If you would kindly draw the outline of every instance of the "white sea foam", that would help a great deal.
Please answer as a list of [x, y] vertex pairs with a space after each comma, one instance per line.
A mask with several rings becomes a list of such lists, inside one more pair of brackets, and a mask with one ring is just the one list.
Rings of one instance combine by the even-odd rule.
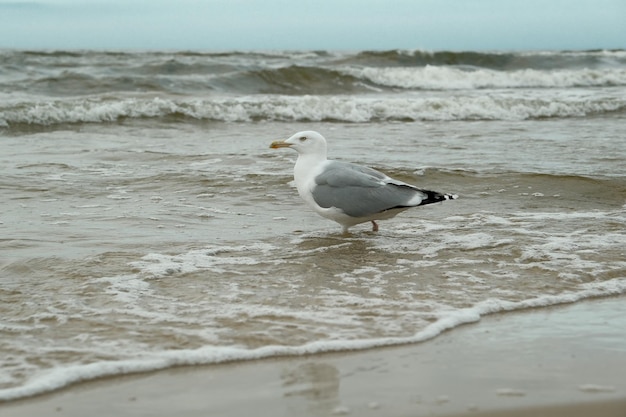
[[261, 261], [259, 257], [236, 256], [232, 257], [219, 255], [231, 252], [244, 252], [250, 250], [265, 252], [270, 251], [275, 247], [269, 244], [255, 243], [256, 244], [237, 246], [220, 246], [204, 248], [190, 251], [186, 253], [178, 255], [150, 254], [146, 255], [139, 261], [133, 262], [131, 265], [140, 270], [142, 275], [146, 275], [152, 277], [161, 277], [176, 274], [181, 274], [193, 272], [204, 269], [216, 272], [223, 272], [228, 270], [228, 266], [239, 265], [258, 265]]
[[578, 389], [583, 392], [588, 393], [606, 393], [615, 392], [616, 388], [613, 386], [602, 385], [594, 384], [582, 384], [584, 385], [579, 385]]
[[527, 69], [512, 71], [499, 71], [487, 69], [453, 67], [449, 66], [426, 66], [424, 67], [366, 67], [362, 68], [356, 67], [343, 68], [343, 72], [359, 78], [363, 78], [378, 85], [390, 87], [398, 87], [407, 89], [426, 89], [441, 90], [503, 88], [557, 88], [580, 87], [615, 86], [626, 85], [626, 69], [569, 69], [545, 71], [532, 69]]
[[522, 390], [513, 388], [500, 388], [496, 390], [496, 394], [499, 396], [505, 396], [518, 397], [525, 396], [526, 392]]

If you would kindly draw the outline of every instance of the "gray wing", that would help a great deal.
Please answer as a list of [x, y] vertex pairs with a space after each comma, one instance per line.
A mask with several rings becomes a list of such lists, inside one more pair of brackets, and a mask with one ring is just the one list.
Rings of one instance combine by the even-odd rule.
[[419, 205], [421, 200], [426, 199], [427, 195], [418, 189], [406, 184], [395, 184], [387, 182], [388, 177], [380, 172], [370, 168], [352, 164], [333, 161], [324, 171], [315, 178], [316, 185], [312, 192], [315, 202], [323, 208], [335, 207], [340, 209], [346, 214], [353, 217], [365, 217], [391, 209]]

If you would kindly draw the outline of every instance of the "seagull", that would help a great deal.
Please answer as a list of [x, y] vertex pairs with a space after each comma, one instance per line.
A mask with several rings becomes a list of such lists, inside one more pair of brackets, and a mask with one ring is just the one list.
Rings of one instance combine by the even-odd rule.
[[327, 142], [320, 133], [313, 131], [303, 131], [295, 134], [286, 140], [271, 142], [270, 149], [291, 148], [299, 153], [294, 169], [294, 180], [300, 197], [320, 215], [341, 224], [344, 233], [348, 233], [349, 228], [360, 223], [371, 222], [375, 233], [379, 228], [375, 220], [383, 220], [391, 218], [412, 207], [420, 206], [457, 198], [457, 195], [441, 193], [422, 189], [390, 177], [383, 173], [368, 167], [355, 164], [327, 159]]

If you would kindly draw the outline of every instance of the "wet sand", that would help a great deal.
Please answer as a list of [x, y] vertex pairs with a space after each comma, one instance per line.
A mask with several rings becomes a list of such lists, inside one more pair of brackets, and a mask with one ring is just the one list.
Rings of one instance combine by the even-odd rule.
[[571, 305], [489, 316], [475, 324], [463, 326], [425, 343], [357, 352], [234, 363], [214, 366], [188, 367], [153, 373], [106, 379], [76, 385], [56, 393], [0, 405], [0, 415], [17, 417], [48, 415], [75, 417], [84, 416], [313, 416], [351, 415], [366, 416], [480, 415], [489, 416], [569, 416], [626, 417], [626, 332], [626, 298], [622, 297], [584, 301]]

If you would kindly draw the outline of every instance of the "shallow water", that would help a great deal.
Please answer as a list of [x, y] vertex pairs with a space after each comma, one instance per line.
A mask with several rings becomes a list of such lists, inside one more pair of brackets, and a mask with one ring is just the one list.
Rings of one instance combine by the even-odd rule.
[[[508, 117], [492, 120], [371, 120], [366, 123], [310, 120], [225, 122], [159, 114], [153, 117], [128, 115], [115, 121], [73, 122], [71, 117], [52, 123], [10, 123], [0, 137], [0, 296], [0, 360], [5, 371], [0, 377], [0, 401], [53, 390], [83, 379], [182, 365], [370, 347], [421, 341], [484, 315], [626, 293], [626, 153], [623, 111], [577, 117], [522, 118]], [[339, 226], [314, 214], [300, 200], [291, 183], [295, 152], [269, 149], [269, 143], [305, 129], [316, 129], [328, 138], [330, 157], [369, 165], [424, 188], [459, 194], [460, 199], [408, 211], [381, 224], [377, 234], [363, 224], [344, 237]], [[575, 87], [572, 96], [602, 95], [605, 87]], [[415, 91], [396, 93], [410, 102]], [[501, 94], [522, 95], [526, 92], [508, 89]], [[610, 95], [625, 91], [623, 86], [612, 87]], [[358, 94], [345, 100], [371, 100]]]

